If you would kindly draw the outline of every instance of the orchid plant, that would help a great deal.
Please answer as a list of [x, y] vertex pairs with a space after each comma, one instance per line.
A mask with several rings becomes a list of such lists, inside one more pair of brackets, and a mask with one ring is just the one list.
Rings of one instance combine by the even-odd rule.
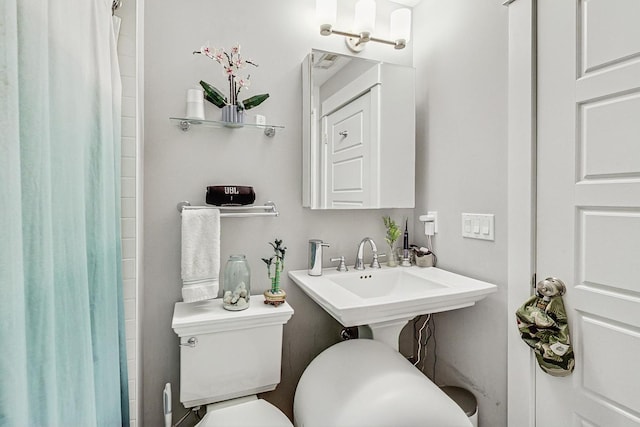
[[274, 248], [274, 255], [269, 258], [261, 258], [267, 265], [268, 276], [271, 281], [271, 291], [274, 295], [280, 292], [280, 274], [283, 270], [284, 266], [285, 253], [287, 248], [282, 246], [283, 241], [277, 238], [273, 241], [268, 243]]
[[212, 48], [207, 45], [203, 45], [198, 51], [194, 51], [193, 54], [200, 54], [218, 62], [223, 67], [223, 75], [227, 78], [229, 86], [229, 97], [226, 97], [222, 92], [212, 85], [206, 82], [201, 80], [200, 83], [204, 90], [206, 99], [218, 107], [222, 108], [227, 105], [235, 105], [241, 110], [247, 110], [257, 106], [269, 97], [269, 94], [264, 94], [256, 95], [240, 101], [238, 99], [240, 92], [244, 89], [248, 89], [250, 85], [250, 74], [243, 75], [243, 71], [249, 66], [258, 67], [256, 63], [251, 60], [243, 58], [240, 54], [240, 46], [239, 44], [232, 47], [230, 51], [225, 51], [224, 48]]

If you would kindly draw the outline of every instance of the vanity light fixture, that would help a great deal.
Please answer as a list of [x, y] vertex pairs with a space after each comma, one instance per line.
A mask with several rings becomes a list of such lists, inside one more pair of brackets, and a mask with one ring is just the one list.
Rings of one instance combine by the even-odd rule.
[[394, 46], [395, 49], [404, 49], [410, 38], [411, 28], [411, 10], [407, 8], [401, 8], [393, 11], [390, 16], [390, 32], [391, 40], [378, 38], [371, 35], [375, 29], [376, 7], [375, 0], [358, 0], [355, 5], [355, 12], [352, 32], [338, 30], [334, 28], [337, 15], [337, 0], [316, 0], [316, 16], [320, 24], [320, 35], [327, 36], [334, 34], [341, 35], [346, 37], [345, 41], [350, 50], [354, 52], [359, 52], [363, 50], [367, 42], [372, 41]]

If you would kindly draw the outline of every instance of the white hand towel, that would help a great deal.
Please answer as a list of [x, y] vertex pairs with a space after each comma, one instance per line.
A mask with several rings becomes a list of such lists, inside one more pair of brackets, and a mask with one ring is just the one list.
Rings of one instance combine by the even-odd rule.
[[191, 302], [215, 298], [217, 297], [219, 288], [220, 253], [220, 213], [218, 209], [184, 209], [182, 213], [182, 243], [181, 274], [183, 283], [182, 294], [184, 302]]

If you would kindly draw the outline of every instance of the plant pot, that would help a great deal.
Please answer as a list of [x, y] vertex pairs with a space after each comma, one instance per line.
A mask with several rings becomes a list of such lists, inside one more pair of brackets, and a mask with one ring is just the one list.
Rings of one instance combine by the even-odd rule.
[[222, 109], [222, 121], [225, 122], [225, 126], [230, 127], [242, 127], [244, 122], [244, 110], [238, 108], [237, 105], [225, 105]]
[[273, 305], [277, 307], [285, 301], [286, 297], [286, 292], [281, 289], [275, 292], [271, 290], [264, 291], [264, 295], [265, 299], [264, 303]]

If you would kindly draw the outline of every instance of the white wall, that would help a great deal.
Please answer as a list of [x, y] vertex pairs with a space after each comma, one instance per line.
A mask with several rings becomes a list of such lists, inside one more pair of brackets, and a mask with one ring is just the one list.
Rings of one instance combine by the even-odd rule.
[[[414, 65], [417, 71], [417, 195], [415, 216], [434, 210], [438, 212], [439, 231], [434, 241], [440, 267], [497, 284], [499, 291], [473, 307], [436, 316], [437, 352], [436, 383], [441, 384], [460, 385], [472, 391], [478, 400], [480, 408], [480, 426], [506, 427], [506, 330], [514, 325], [506, 324], [507, 224], [507, 80], [508, 29], [507, 9], [495, 0], [424, 0], [414, 10]], [[461, 238], [461, 212], [495, 214], [495, 243]]]
[[[147, 3], [145, 9], [145, 60], [144, 243], [144, 303], [142, 345], [144, 406], [139, 425], [152, 426], [162, 425], [162, 390], [166, 382], [172, 382], [174, 391], [174, 420], [185, 413], [179, 401], [179, 340], [170, 327], [174, 303], [180, 300], [180, 218], [175, 207], [177, 201], [188, 200], [197, 203], [203, 201], [205, 186], [224, 183], [254, 185], [258, 201], [275, 200], [281, 213], [277, 218], [223, 218], [221, 253], [223, 263], [231, 253], [245, 253], [250, 262], [253, 294], [268, 289], [265, 267], [260, 258], [270, 254], [269, 241], [281, 237], [288, 248], [286, 270], [306, 269], [308, 238], [320, 238], [331, 244], [325, 255], [325, 267], [330, 257], [344, 255], [350, 264], [354, 263], [357, 244], [365, 236], [371, 236], [384, 248], [384, 231], [381, 215], [391, 214], [398, 221], [408, 216], [412, 222], [412, 210], [385, 211], [380, 210], [325, 212], [307, 210], [301, 207], [301, 62], [312, 47], [346, 53], [343, 37], [321, 37], [314, 21], [315, 0], [239, 0], [231, 2], [196, 0], [180, 2], [161, 0]], [[208, 40], [212, 46], [229, 48], [236, 43], [241, 43], [243, 53], [261, 65], [251, 73], [252, 85], [247, 95], [268, 92], [272, 97], [253, 111], [267, 116], [267, 122], [287, 126], [272, 139], [249, 129], [194, 129], [184, 134], [168, 117], [184, 114], [186, 90], [197, 85], [200, 78], [225, 87], [221, 69], [215, 62], [191, 53]], [[307, 298], [288, 278], [282, 283], [296, 312], [284, 329], [282, 380], [276, 391], [264, 396], [290, 415], [295, 387], [303, 370], [316, 354], [338, 340], [339, 324]], [[413, 57], [411, 46], [401, 52], [387, 46], [371, 44], [361, 56], [411, 65]], [[220, 111], [208, 104], [206, 111], [207, 117], [216, 119]], [[386, 14], [393, 4], [379, 1], [380, 15]], [[384, 34], [386, 23], [380, 22], [380, 33]], [[353, 8], [352, 0], [343, 5]]]

